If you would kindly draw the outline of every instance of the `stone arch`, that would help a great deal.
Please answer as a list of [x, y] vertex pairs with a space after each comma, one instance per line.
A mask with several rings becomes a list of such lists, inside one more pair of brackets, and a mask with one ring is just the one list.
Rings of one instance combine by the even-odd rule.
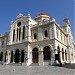
[[38, 48], [36, 47], [32, 49], [32, 59], [33, 63], [38, 63]]
[[15, 61], [14, 60], [14, 55], [12, 50], [11, 52], [11, 62]]
[[21, 22], [20, 20], [17, 24], [18, 27], [21, 26]]
[[53, 47], [49, 44], [48, 46], [50, 47], [51, 56], [53, 59], [54, 55], [54, 52]]
[[58, 45], [57, 47], [58, 55], [57, 53], [56, 59], [60, 62], [61, 62], [60, 57], [60, 47]]
[[19, 49], [16, 49], [15, 54], [14, 58], [15, 56], [14, 60], [15, 58], [15, 63], [19, 63], [20, 58], [19, 60], [20, 54], [19, 53]]
[[62, 60], [64, 60], [64, 49], [62, 47]]
[[37, 39], [37, 33], [35, 31], [34, 35], [34, 39]]
[[51, 60], [51, 51], [49, 46], [46, 46], [43, 48], [43, 52], [44, 60]]
[[7, 50], [5, 53], [5, 62], [7, 62], [8, 61]]
[[45, 37], [48, 37], [48, 31], [47, 28], [44, 32]]
[[3, 61], [3, 52], [1, 52], [1, 61]]
[[24, 50], [22, 48], [21, 53], [21, 63], [23, 63], [24, 62], [25, 54]]
[[1, 52], [0, 55], [0, 61], [3, 61], [3, 52]]

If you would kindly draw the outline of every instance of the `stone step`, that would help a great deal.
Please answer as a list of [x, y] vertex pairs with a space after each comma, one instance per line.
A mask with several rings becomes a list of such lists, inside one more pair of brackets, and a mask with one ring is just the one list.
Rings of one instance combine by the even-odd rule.
[[75, 63], [67, 63], [63, 66], [67, 68], [75, 69]]
[[39, 66], [39, 64], [37, 63], [33, 63], [29, 66]]
[[6, 65], [8, 65], [19, 66], [23, 65], [21, 64], [23, 63], [10, 63]]

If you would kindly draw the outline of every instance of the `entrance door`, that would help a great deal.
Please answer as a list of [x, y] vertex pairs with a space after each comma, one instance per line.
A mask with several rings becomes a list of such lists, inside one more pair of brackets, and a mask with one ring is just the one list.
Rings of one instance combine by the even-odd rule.
[[33, 64], [34, 63], [38, 63], [38, 49], [36, 48], [34, 48], [32, 52], [33, 59], [32, 57]]
[[17, 49], [15, 53], [15, 63], [19, 63], [19, 49]]

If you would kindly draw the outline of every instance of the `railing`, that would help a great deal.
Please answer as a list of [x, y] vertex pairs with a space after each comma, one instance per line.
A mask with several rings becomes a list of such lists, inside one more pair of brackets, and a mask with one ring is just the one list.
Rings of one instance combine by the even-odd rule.
[[30, 28], [35, 27], [39, 25], [43, 25], [48, 23], [55, 22], [55, 19], [54, 18], [50, 18], [48, 21], [40, 22], [37, 24], [30, 26], [32, 27]]

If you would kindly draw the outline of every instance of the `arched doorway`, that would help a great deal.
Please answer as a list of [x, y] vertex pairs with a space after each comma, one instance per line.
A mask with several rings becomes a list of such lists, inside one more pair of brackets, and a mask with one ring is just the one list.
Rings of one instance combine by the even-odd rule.
[[3, 52], [1, 52], [1, 61], [3, 61]]
[[11, 51], [11, 62], [13, 62], [14, 58], [13, 51]]
[[18, 48], [15, 52], [15, 63], [19, 63], [19, 50]]
[[38, 49], [36, 48], [35, 47], [32, 51], [32, 59], [33, 63], [38, 63]]
[[7, 62], [8, 58], [7, 54], [7, 50], [5, 53], [5, 62]]
[[3, 61], [3, 52], [1, 52], [0, 55], [0, 61]]
[[51, 60], [51, 54], [50, 47], [49, 46], [45, 46], [43, 49], [43, 51], [44, 61], [49, 60]]
[[64, 62], [64, 51], [62, 47], [62, 59]]
[[21, 61], [23, 64], [24, 60], [24, 50], [22, 50], [21, 53]]
[[60, 47], [59, 46], [57, 47], [58, 53], [58, 60], [60, 63]]

